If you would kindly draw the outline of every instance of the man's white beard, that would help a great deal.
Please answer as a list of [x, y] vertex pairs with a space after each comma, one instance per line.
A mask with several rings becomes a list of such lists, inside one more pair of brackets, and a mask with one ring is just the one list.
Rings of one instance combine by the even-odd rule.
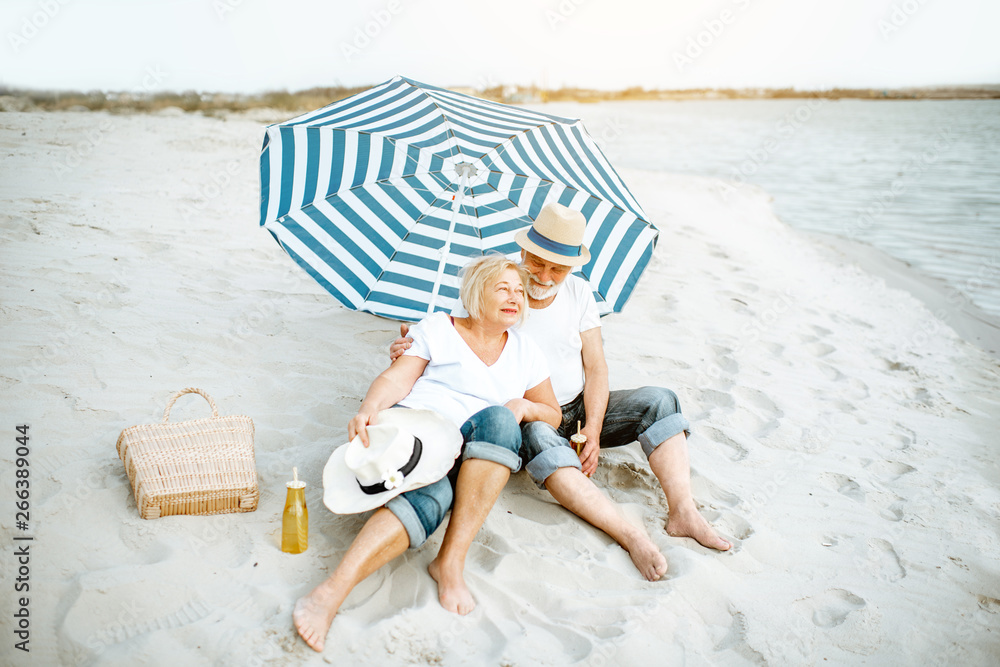
[[543, 283], [537, 280], [533, 275], [529, 275], [528, 286], [528, 294], [531, 299], [538, 301], [543, 301], [555, 295], [558, 291], [561, 285], [554, 281], [550, 281]]

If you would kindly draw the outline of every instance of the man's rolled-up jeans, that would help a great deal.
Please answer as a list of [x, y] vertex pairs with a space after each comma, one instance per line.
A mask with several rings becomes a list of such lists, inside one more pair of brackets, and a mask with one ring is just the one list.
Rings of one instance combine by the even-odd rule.
[[492, 406], [473, 415], [462, 425], [463, 451], [447, 476], [429, 485], [406, 492], [390, 500], [385, 506], [403, 523], [409, 537], [411, 548], [419, 547], [440, 525], [453, 504], [458, 472], [463, 461], [472, 458], [492, 461], [509, 467], [513, 473], [521, 468], [521, 461], [518, 455], [521, 444], [521, 431], [513, 412], [504, 406]]
[[[636, 389], [611, 391], [600, 438], [601, 449], [623, 446], [639, 440], [647, 459], [661, 443], [679, 433], [690, 434], [690, 424], [682, 413], [677, 395], [669, 389], [658, 387], [644, 387]], [[544, 481], [560, 467], [574, 467], [581, 470], [580, 461], [568, 438], [576, 432], [577, 422], [586, 423], [583, 394], [562, 407], [563, 420], [558, 430], [543, 422], [529, 422], [522, 426], [521, 458], [528, 473], [540, 488], [544, 488]]]

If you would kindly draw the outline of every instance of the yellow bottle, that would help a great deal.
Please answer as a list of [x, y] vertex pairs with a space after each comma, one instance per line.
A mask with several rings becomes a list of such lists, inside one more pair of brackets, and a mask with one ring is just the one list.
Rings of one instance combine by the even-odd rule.
[[282, 521], [282, 538], [281, 551], [295, 554], [304, 552], [308, 547], [308, 511], [306, 505], [304, 491], [306, 483], [297, 479], [297, 468], [293, 468], [293, 481], [287, 482], [287, 496]]

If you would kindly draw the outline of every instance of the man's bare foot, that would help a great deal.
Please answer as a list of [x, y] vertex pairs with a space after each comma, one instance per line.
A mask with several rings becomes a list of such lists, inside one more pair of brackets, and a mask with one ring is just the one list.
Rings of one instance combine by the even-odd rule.
[[634, 564], [643, 576], [649, 581], [658, 581], [668, 569], [667, 561], [659, 550], [642, 531], [636, 529], [625, 539], [621, 545], [629, 554]]
[[475, 607], [475, 601], [463, 578], [461, 571], [455, 572], [441, 565], [436, 557], [428, 566], [428, 572], [438, 585], [439, 598], [440, 604], [447, 610], [462, 615], [470, 613]]
[[321, 584], [312, 593], [299, 599], [296, 603], [293, 613], [293, 619], [296, 629], [300, 635], [313, 650], [319, 652], [323, 650], [326, 638], [334, 618], [339, 608], [333, 593], [324, 588], [325, 584]]
[[668, 534], [675, 537], [689, 537], [694, 539], [704, 546], [725, 552], [732, 547], [731, 543], [719, 537], [714, 530], [692, 504], [690, 508], [680, 508], [675, 512], [670, 510], [666, 527]]

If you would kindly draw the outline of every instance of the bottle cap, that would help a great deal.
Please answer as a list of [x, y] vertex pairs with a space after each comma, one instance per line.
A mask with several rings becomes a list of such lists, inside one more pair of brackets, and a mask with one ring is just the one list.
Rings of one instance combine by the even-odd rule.
[[297, 471], [297, 467], [293, 467], [293, 480], [287, 482], [286, 486], [290, 489], [298, 489], [306, 487], [306, 482], [298, 480]]

